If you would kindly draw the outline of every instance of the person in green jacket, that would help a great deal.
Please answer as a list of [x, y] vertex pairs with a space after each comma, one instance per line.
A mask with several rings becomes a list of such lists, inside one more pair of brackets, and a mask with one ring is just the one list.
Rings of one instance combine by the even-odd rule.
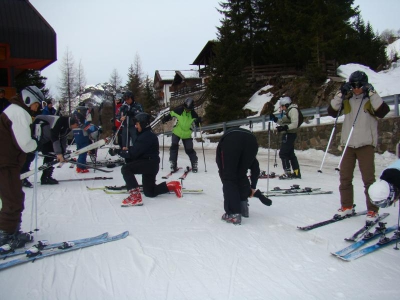
[[201, 123], [201, 119], [194, 110], [194, 100], [191, 98], [187, 98], [184, 102], [183, 106], [179, 107], [172, 111], [162, 118], [162, 123], [166, 123], [174, 117], [177, 121], [172, 131], [173, 132], [171, 142], [170, 153], [170, 157], [169, 159], [171, 168], [171, 172], [175, 172], [178, 170], [177, 163], [179, 144], [180, 138], [182, 140], [186, 154], [188, 155], [191, 162], [192, 168], [192, 172], [196, 173], [198, 170], [198, 158], [194, 149], [193, 150], [192, 128], [192, 123], [195, 122], [196, 127]]

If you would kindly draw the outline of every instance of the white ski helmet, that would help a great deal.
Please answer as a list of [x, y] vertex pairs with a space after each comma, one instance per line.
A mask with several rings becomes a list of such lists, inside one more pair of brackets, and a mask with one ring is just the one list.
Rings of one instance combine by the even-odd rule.
[[390, 184], [384, 180], [380, 180], [375, 182], [369, 187], [368, 192], [369, 196], [371, 200], [371, 203], [381, 208], [384, 208], [389, 206], [392, 205], [395, 199], [395, 188]]
[[291, 98], [289, 97], [281, 97], [279, 101], [279, 105], [282, 106], [289, 106], [292, 102]]
[[43, 94], [40, 90], [40, 89], [35, 86], [27, 86], [29, 87], [25, 87], [21, 92], [22, 98], [25, 105], [29, 107], [34, 103], [39, 103], [41, 107], [43, 101], [45, 101], [45, 98]]

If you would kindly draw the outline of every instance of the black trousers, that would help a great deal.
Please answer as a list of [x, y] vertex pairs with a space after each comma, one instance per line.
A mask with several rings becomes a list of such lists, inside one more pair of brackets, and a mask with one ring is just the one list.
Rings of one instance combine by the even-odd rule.
[[156, 176], [159, 170], [159, 160], [153, 159], [148, 160], [135, 160], [121, 167], [121, 172], [126, 183], [128, 191], [137, 188], [139, 185], [136, 179], [135, 174], [141, 174], [142, 178], [143, 192], [146, 197], [155, 197], [161, 194], [169, 193], [169, 191], [165, 181], [157, 185], [156, 182]]
[[[193, 148], [193, 140], [194, 139], [190, 138], [188, 139], [182, 139], [183, 147], [184, 145], [185, 152], [189, 157], [191, 163], [199, 161], [196, 153], [194, 149]], [[170, 156], [169, 160], [174, 162], [178, 162], [177, 161], [179, 146], [180, 137], [172, 133], [171, 142], [170, 152]]]
[[285, 172], [290, 172], [292, 167], [293, 170], [299, 169], [299, 164], [296, 156], [294, 150], [294, 144], [297, 137], [297, 133], [285, 133], [283, 134], [282, 135], [282, 141], [280, 150], [279, 155], [282, 161], [282, 165]]
[[247, 173], [257, 155], [258, 149], [258, 144], [255, 137], [247, 133], [239, 132], [232, 132], [225, 137], [219, 144], [219, 153], [217, 150], [217, 157], [219, 172], [223, 186], [224, 204], [225, 213], [234, 214], [241, 213], [241, 200], [245, 200], [250, 194], [250, 184]]

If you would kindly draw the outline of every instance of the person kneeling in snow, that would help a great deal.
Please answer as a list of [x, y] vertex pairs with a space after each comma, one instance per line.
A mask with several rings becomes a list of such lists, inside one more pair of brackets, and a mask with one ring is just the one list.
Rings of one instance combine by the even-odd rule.
[[121, 169], [122, 174], [129, 192], [129, 196], [122, 201], [122, 207], [135, 206], [139, 206], [143, 205], [139, 185], [134, 174], [142, 174], [143, 193], [147, 197], [153, 197], [173, 191], [179, 199], [182, 197], [182, 188], [179, 181], [163, 182], [157, 185], [156, 182], [156, 176], [159, 170], [159, 165], [160, 161], [159, 154], [159, 142], [157, 136], [151, 131], [150, 122], [150, 116], [146, 113], [140, 112], [135, 117], [135, 125], [137, 133], [137, 137], [132, 146], [123, 148], [120, 154], [122, 157], [131, 159], [132, 161], [124, 165]]
[[400, 195], [400, 159], [395, 162], [387, 167], [382, 173], [380, 177], [380, 180], [375, 182], [369, 187], [368, 192], [372, 203], [377, 206], [381, 208], [388, 207], [395, 203], [399, 199]]

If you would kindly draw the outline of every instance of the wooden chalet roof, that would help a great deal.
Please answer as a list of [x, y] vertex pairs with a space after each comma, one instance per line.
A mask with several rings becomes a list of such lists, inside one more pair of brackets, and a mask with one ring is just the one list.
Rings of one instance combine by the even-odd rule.
[[212, 60], [215, 56], [213, 49], [216, 43], [215, 41], [208, 41], [207, 43], [201, 51], [200, 53], [191, 65], [210, 65], [212, 61]]
[[19, 69], [32, 69], [41, 70], [57, 60], [56, 34], [54, 30], [31, 4], [28, 0], [0, 0], [0, 67], [3, 68], [13, 67]]

